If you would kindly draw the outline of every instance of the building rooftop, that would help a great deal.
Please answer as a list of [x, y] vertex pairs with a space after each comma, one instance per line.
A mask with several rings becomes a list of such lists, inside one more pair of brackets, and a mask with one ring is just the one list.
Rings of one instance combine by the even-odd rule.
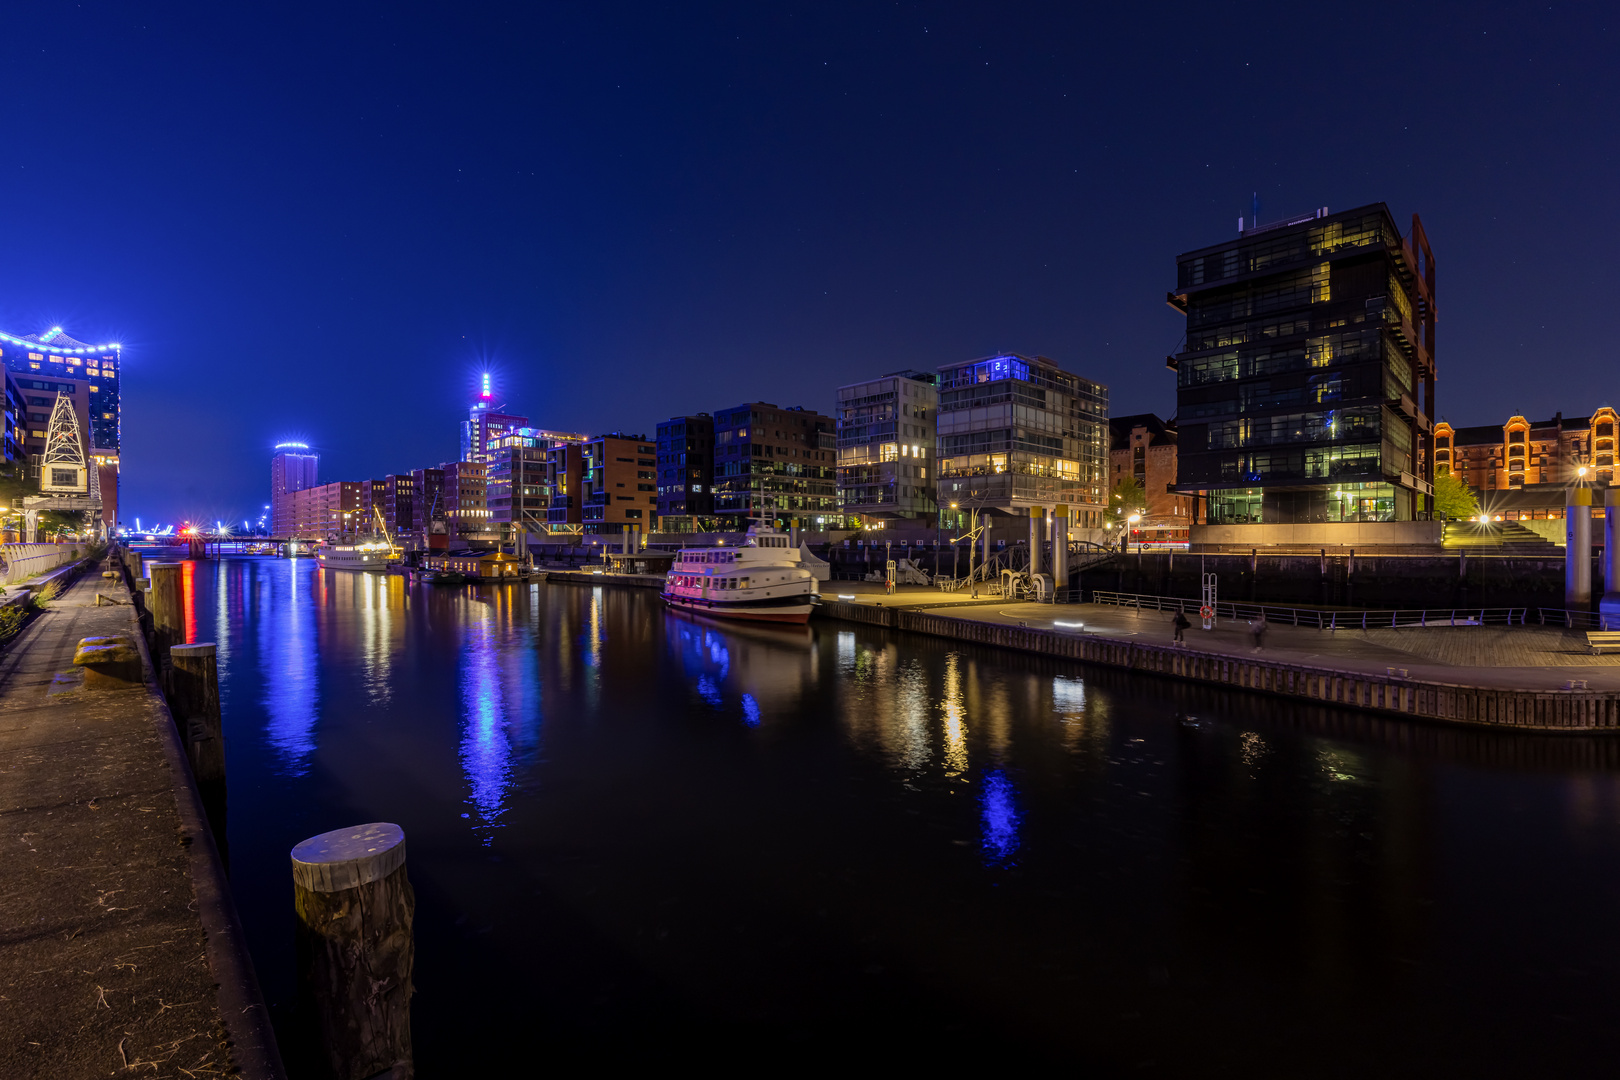
[[19, 336], [0, 332], [0, 340], [31, 347], [40, 351], [64, 354], [80, 354], [101, 353], [121, 349], [119, 344], [92, 345], [72, 338], [58, 327], [54, 327], [49, 330], [38, 333]]
[[1177, 434], [1173, 422], [1162, 421], [1157, 415], [1149, 413], [1109, 418], [1110, 440], [1110, 449], [1115, 450], [1128, 448], [1131, 433], [1135, 427], [1145, 427], [1150, 435], [1148, 446], [1174, 444], [1177, 440]]

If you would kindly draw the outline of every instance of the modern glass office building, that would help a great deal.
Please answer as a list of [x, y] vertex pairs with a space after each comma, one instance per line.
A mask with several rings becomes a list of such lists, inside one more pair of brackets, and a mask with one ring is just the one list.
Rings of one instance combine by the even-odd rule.
[[837, 482], [840, 507], [846, 515], [858, 514], [870, 522], [909, 518], [933, 525], [937, 508], [934, 496], [938, 473], [935, 467], [937, 403], [936, 374], [906, 370], [837, 389]]
[[939, 505], [947, 513], [954, 502], [957, 513], [995, 511], [1026, 516], [1029, 509], [1068, 506], [1073, 527], [1100, 528], [1105, 504], [1104, 471], [1108, 445], [1108, 387], [1064, 370], [1048, 358], [1003, 355], [940, 367], [938, 375], [937, 450]]
[[1235, 239], [1178, 256], [1178, 286], [1167, 299], [1188, 321], [1184, 347], [1167, 361], [1178, 378], [1178, 491], [1204, 495], [1204, 521], [1220, 524], [1411, 520], [1426, 515], [1432, 504], [1432, 455], [1427, 452], [1434, 421], [1434, 264], [1418, 215], [1404, 238], [1384, 203], [1332, 214], [1325, 211], [1241, 231]]

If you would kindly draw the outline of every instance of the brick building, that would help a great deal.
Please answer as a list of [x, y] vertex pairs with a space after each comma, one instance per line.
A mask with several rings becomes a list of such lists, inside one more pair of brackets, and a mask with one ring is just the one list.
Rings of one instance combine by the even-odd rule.
[[1108, 483], [1110, 489], [1122, 479], [1133, 479], [1143, 487], [1146, 497], [1146, 507], [1138, 531], [1146, 539], [1186, 540], [1186, 527], [1196, 523], [1197, 495], [1175, 492], [1178, 463], [1177, 432], [1173, 421], [1165, 422], [1153, 414], [1140, 414], [1109, 419], [1110, 441]]
[[1477, 491], [1509, 490], [1545, 484], [1564, 485], [1580, 479], [1606, 484], [1614, 482], [1617, 415], [1614, 408], [1602, 407], [1590, 416], [1565, 418], [1559, 413], [1550, 420], [1531, 422], [1521, 415], [1512, 416], [1503, 424], [1455, 428], [1444, 420], [1434, 425], [1436, 473], [1450, 472]]

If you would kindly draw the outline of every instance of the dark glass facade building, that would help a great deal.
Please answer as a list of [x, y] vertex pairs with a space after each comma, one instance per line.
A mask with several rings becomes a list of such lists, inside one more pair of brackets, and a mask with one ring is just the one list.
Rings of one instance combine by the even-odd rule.
[[715, 511], [728, 529], [745, 530], [749, 527], [777, 523], [815, 530], [840, 527], [842, 520], [837, 501], [835, 420], [802, 407], [783, 408], [763, 401], [717, 411], [714, 415], [715, 434], [714, 485]]
[[1335, 214], [1325, 212], [1246, 230], [1231, 241], [1180, 255], [1171, 305], [1187, 316], [1184, 349], [1167, 360], [1178, 377], [1178, 491], [1204, 493], [1203, 517], [1210, 523], [1293, 523], [1407, 520], [1426, 516], [1432, 505], [1432, 455], [1428, 453], [1434, 418], [1434, 264], [1419, 218], [1404, 238], [1386, 206], [1379, 203]]
[[658, 424], [656, 433], [658, 470], [657, 492], [659, 516], [666, 531], [701, 531], [699, 524], [714, 515], [713, 470], [714, 422], [708, 413], [701, 413], [695, 416], [675, 417]]

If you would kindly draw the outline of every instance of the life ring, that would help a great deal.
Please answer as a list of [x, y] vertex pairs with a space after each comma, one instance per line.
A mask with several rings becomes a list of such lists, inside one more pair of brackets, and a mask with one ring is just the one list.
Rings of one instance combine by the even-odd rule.
[[1212, 619], [1216, 613], [1211, 605], [1203, 605], [1200, 609], [1199, 613], [1201, 617], [1206, 620]]

